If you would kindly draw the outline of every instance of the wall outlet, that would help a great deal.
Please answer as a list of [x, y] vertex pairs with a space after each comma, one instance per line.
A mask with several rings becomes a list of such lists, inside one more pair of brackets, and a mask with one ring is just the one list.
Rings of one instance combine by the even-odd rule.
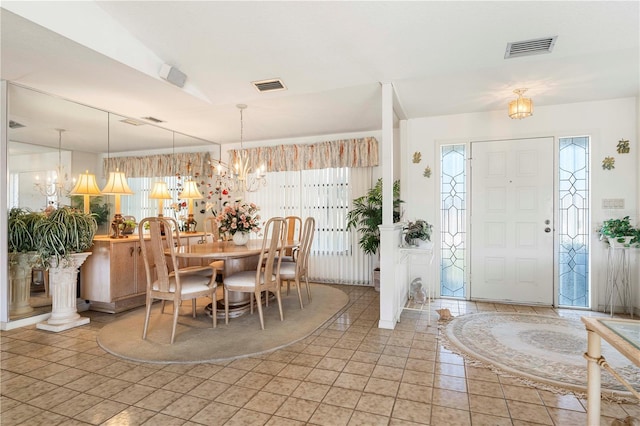
[[624, 209], [625, 207], [625, 200], [623, 199], [602, 199], [602, 208], [605, 209]]

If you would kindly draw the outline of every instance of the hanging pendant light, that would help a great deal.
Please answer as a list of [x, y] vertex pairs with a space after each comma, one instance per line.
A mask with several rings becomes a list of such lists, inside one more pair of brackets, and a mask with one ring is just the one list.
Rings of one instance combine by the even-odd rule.
[[[62, 134], [67, 130], [59, 128], [54, 129], [58, 132], [58, 163], [51, 177], [46, 177], [45, 182], [41, 182], [38, 175], [35, 176], [35, 181], [34, 188], [41, 194], [47, 198], [47, 203], [52, 202], [50, 203], [60, 204], [61, 198], [71, 196], [72, 189], [76, 183], [76, 179], [74, 177], [70, 182], [69, 176], [62, 162]], [[48, 200], [52, 198], [54, 200]]]
[[510, 118], [515, 119], [522, 119], [531, 116], [533, 113], [533, 103], [531, 99], [523, 97], [523, 95], [527, 90], [526, 88], [513, 90], [513, 92], [518, 95], [517, 99], [509, 102], [508, 109], [508, 113]]
[[262, 186], [266, 186], [265, 171], [265, 166], [260, 166], [255, 172], [250, 162], [248, 150], [245, 150], [243, 146], [243, 112], [248, 106], [244, 104], [239, 104], [235, 106], [240, 110], [240, 149], [238, 154], [236, 154], [237, 158], [234, 168], [235, 175], [238, 182], [238, 189], [244, 192], [255, 192]]

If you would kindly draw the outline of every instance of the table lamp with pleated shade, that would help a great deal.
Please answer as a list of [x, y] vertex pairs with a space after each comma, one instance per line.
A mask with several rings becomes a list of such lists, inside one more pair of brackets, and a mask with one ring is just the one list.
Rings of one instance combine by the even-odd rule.
[[168, 190], [168, 186], [166, 182], [162, 181], [159, 181], [154, 183], [149, 196], [150, 199], [158, 199], [158, 217], [163, 217], [163, 205], [165, 199], [171, 199], [172, 197]]
[[95, 175], [89, 173], [87, 169], [84, 174], [80, 174], [78, 179], [75, 185], [71, 191], [69, 195], [81, 195], [85, 198], [83, 200], [84, 214], [90, 214], [90, 203], [89, 196], [98, 196], [102, 195], [102, 194], [97, 184]]
[[117, 168], [116, 171], [109, 173], [109, 178], [106, 185], [102, 190], [102, 193], [106, 195], [115, 195], [115, 214], [111, 226], [113, 232], [110, 238], [123, 238], [124, 236], [121, 231], [120, 225], [124, 223], [121, 212], [121, 203], [120, 196], [125, 195], [133, 195], [133, 192], [128, 185], [126, 179], [124, 172], [119, 172]]
[[202, 199], [203, 197], [198, 188], [196, 182], [192, 180], [189, 180], [184, 183], [183, 191], [179, 194], [179, 198], [188, 200], [188, 219], [186, 223], [187, 232], [191, 233], [196, 232], [196, 227], [197, 223], [193, 216], [193, 200]]

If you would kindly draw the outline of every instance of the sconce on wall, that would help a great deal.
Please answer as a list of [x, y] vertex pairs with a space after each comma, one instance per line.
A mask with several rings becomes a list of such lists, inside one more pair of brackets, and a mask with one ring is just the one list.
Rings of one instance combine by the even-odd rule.
[[517, 99], [509, 102], [508, 109], [508, 113], [510, 118], [515, 119], [522, 119], [531, 116], [533, 113], [533, 103], [531, 99], [523, 97], [523, 95], [527, 90], [526, 88], [513, 90], [513, 92], [518, 95]]

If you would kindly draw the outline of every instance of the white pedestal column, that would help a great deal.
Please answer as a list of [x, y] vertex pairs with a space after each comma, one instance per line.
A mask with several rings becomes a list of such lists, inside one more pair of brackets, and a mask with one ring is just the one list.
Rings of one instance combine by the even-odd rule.
[[37, 328], [49, 331], [58, 332], [89, 323], [90, 319], [79, 315], [76, 308], [77, 299], [76, 295], [77, 291], [77, 277], [79, 268], [91, 253], [85, 252], [83, 253], [72, 254], [68, 262], [63, 260], [59, 267], [51, 267], [49, 270], [49, 283], [52, 300], [52, 312], [50, 318], [45, 322], [40, 323], [36, 325]]
[[37, 258], [35, 253], [9, 253], [10, 271], [10, 301], [9, 310], [10, 316], [17, 316], [26, 314], [34, 311], [29, 302], [32, 266]]

